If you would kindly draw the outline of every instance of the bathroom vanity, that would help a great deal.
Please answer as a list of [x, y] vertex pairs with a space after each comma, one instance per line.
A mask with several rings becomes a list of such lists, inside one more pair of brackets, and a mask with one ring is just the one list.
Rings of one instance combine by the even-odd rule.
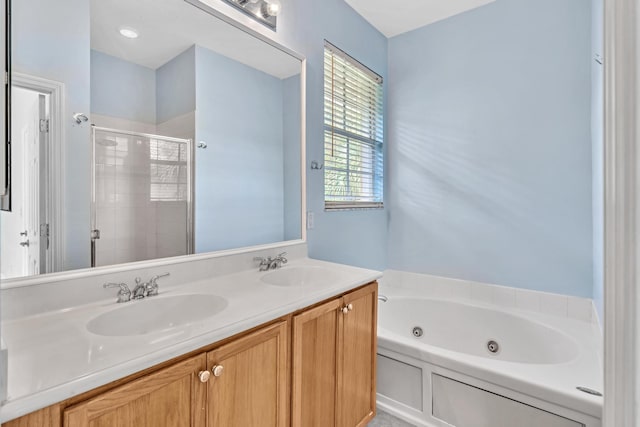
[[[142, 308], [146, 302], [174, 299], [181, 295], [201, 295], [212, 292], [228, 301], [220, 313], [193, 325], [132, 336], [100, 336], [89, 331], [78, 338], [95, 351], [118, 352], [90, 361], [85, 358], [84, 367], [64, 366], [78, 357], [70, 348], [67, 355], [44, 342], [42, 355], [15, 354], [9, 361], [15, 387], [9, 389], [10, 399], [3, 409], [3, 426], [111, 426], [115, 425], [194, 426], [307, 426], [314, 420], [322, 425], [353, 427], [367, 424], [375, 414], [375, 376], [377, 336], [377, 272], [305, 259], [292, 262], [281, 270], [261, 273], [254, 270], [231, 274], [162, 291], [159, 296], [120, 305], [114, 299], [96, 309], [94, 304], [85, 320], [73, 309], [6, 322], [4, 328], [10, 345], [21, 332], [33, 330], [33, 318], [50, 323], [57, 321], [62, 329], [67, 328], [62, 317], [84, 324], [129, 304]], [[71, 377], [61, 384], [38, 384], [37, 378], [29, 378], [20, 385], [20, 378], [43, 373], [57, 365]], [[24, 405], [38, 405], [66, 394], [64, 399], [13, 419], [6, 411], [24, 411]], [[125, 376], [105, 381], [123, 365], [143, 366], [150, 366]], [[126, 348], [137, 340], [149, 343], [147, 351]], [[26, 358], [39, 361], [32, 372], [17, 360]], [[314, 278], [334, 278], [335, 283], [320, 287]], [[117, 366], [101, 366], [101, 359], [109, 359], [111, 364], [119, 358], [123, 359]], [[175, 354], [181, 348], [179, 355], [148, 365], [164, 355]], [[33, 387], [31, 396], [14, 396], [29, 387]], [[98, 380], [105, 383], [79, 393], [73, 391], [89, 387]], [[166, 340], [163, 348], [152, 351], [158, 340]], [[207, 334], [214, 330], [227, 331], [212, 334], [205, 344]], [[55, 394], [60, 387], [66, 389], [63, 394]], [[191, 338], [181, 335], [188, 328]], [[300, 285], [283, 285], [286, 281]]]
[[[306, 58], [200, 0], [167, 0], [160, 9], [155, 2], [97, 1], [79, 5], [71, 1], [53, 2], [14, 1], [10, 21], [14, 29], [10, 78], [15, 106], [21, 92], [35, 91], [50, 117], [40, 117], [39, 136], [46, 133], [48, 157], [41, 160], [42, 197], [49, 201], [38, 206], [47, 223], [3, 230], [3, 272], [1, 292], [2, 336], [8, 350], [8, 392], [0, 410], [0, 423], [9, 426], [300, 426], [314, 424], [349, 427], [366, 424], [375, 414], [375, 374], [377, 287], [378, 272], [307, 259], [306, 241]], [[289, 263], [277, 271], [259, 272], [253, 257], [268, 257], [287, 250]], [[135, 300], [134, 279], [139, 284], [162, 275], [158, 294]], [[59, 16], [46, 29], [32, 27], [35, 22]], [[135, 28], [143, 35], [138, 42], [122, 39]], [[41, 256], [26, 269], [29, 248]], [[12, 219], [19, 210], [17, 197], [13, 209], [0, 213]], [[16, 176], [27, 166], [11, 163]], [[81, 159], [66, 168], [61, 159], [72, 159]], [[21, 255], [20, 259], [8, 260], [8, 254]]]

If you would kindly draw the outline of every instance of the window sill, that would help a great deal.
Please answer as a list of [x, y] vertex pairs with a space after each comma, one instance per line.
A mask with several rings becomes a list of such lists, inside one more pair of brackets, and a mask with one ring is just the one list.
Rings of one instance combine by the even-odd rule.
[[333, 205], [327, 206], [325, 203], [324, 211], [327, 212], [350, 211], [361, 211], [380, 210], [384, 210], [384, 204], [375, 204], [356, 206], [358, 205]]

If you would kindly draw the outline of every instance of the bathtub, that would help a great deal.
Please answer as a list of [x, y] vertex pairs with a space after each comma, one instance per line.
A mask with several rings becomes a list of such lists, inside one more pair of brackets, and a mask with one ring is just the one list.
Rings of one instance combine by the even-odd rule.
[[598, 337], [591, 322], [497, 306], [464, 299], [441, 299], [422, 295], [418, 292], [381, 286], [380, 291], [378, 331], [378, 368], [377, 401], [380, 408], [415, 425], [434, 427], [454, 426], [459, 427], [601, 427], [602, 397], [589, 393], [603, 390]]

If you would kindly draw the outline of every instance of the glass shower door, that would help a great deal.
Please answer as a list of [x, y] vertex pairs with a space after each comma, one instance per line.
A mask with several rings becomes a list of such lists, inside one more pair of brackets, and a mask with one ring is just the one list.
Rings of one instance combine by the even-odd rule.
[[192, 167], [193, 151], [192, 140], [130, 132], [93, 126], [92, 163], [92, 217], [91, 256], [92, 266], [101, 266], [189, 254], [193, 253]]

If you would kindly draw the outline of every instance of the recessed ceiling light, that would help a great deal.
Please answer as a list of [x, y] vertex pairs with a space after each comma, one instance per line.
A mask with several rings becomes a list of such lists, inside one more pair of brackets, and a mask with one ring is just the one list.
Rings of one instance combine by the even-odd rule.
[[123, 27], [119, 29], [119, 33], [123, 36], [130, 39], [134, 39], [138, 37], [139, 36], [138, 32], [134, 29], [129, 27]]

